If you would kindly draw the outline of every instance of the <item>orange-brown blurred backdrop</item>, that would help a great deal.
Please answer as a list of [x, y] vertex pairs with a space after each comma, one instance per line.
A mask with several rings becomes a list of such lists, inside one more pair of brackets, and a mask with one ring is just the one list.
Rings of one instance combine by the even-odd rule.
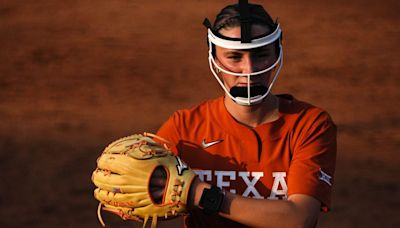
[[[188, 0], [138, 1], [134, 0], [98, 1], [79, 0], [52, 1], [48, 0], [26, 1], [13, 0], [0, 2], [0, 166], [1, 170], [0, 203], [0, 227], [99, 227], [95, 212], [97, 204], [92, 195], [93, 186], [89, 178], [97, 157], [104, 147], [113, 140], [133, 133], [156, 130], [174, 110], [195, 105], [205, 99], [216, 97], [222, 93], [209, 71], [207, 60], [206, 31], [201, 23], [204, 17], [213, 18], [220, 8], [235, 1]], [[283, 69], [274, 88], [274, 93], [289, 93], [325, 109], [330, 113], [339, 127], [337, 172], [331, 213], [321, 216], [320, 227], [400, 227], [399, 215], [400, 209], [400, 159], [398, 155], [400, 143], [399, 72], [399, 2], [395, 0], [370, 1], [360, 0], [317, 1], [274, 0], [270, 1], [252, 1], [264, 5], [274, 17], [278, 17], [284, 31], [285, 60]]]

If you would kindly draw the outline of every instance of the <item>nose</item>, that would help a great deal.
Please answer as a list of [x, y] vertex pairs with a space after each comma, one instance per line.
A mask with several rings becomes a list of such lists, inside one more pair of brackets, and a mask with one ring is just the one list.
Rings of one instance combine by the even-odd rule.
[[253, 73], [255, 69], [255, 62], [251, 57], [250, 55], [245, 55], [244, 57], [243, 55], [242, 68], [242, 73]]

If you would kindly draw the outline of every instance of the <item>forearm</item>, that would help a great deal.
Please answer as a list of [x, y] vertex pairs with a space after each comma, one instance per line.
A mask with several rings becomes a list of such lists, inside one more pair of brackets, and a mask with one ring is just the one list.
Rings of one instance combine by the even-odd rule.
[[[312, 213], [308, 207], [298, 203], [291, 200], [267, 200], [248, 198], [237, 195], [227, 192], [221, 210], [220, 215], [229, 219], [251, 227], [314, 227], [317, 219], [318, 213]], [[204, 188], [210, 188], [209, 184], [202, 182], [196, 182], [192, 197], [194, 206], [198, 207], [199, 202]], [[314, 207], [311, 211], [319, 210]]]
[[290, 200], [275, 200], [259, 199], [247, 198], [227, 192], [225, 199], [220, 215], [231, 220], [241, 223], [248, 226], [255, 227], [313, 227], [315, 223], [314, 219], [309, 217], [303, 210]]

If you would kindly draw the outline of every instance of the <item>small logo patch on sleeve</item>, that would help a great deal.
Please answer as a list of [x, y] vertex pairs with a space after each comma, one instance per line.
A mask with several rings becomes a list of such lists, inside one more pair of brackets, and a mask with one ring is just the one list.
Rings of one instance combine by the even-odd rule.
[[319, 180], [323, 181], [324, 182], [330, 186], [332, 186], [331, 179], [332, 181], [332, 177], [323, 171], [322, 170], [320, 167], [319, 174]]

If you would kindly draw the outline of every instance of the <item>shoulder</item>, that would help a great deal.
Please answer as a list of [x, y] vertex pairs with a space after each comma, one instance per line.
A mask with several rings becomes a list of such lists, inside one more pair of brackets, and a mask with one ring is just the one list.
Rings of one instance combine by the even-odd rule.
[[298, 100], [294, 96], [287, 94], [281, 94], [276, 96], [278, 96], [280, 100], [280, 111], [285, 117], [289, 121], [298, 124], [312, 124], [318, 122], [325, 121], [334, 124], [332, 119], [328, 112], [321, 108], [304, 101]]
[[211, 112], [222, 104], [222, 98], [221, 97], [214, 99], [205, 101], [193, 107], [178, 110], [173, 113], [170, 119], [171, 120], [175, 122], [175, 124], [179, 125], [182, 124], [186, 126], [192, 125], [197, 125], [202, 122], [210, 118], [210, 114]]
[[279, 95], [281, 107], [280, 106], [280, 111], [284, 121], [285, 128], [291, 137], [294, 141], [298, 142], [314, 138], [315, 137], [323, 135], [328, 135], [327, 137], [335, 138], [336, 136], [337, 128], [334, 122], [328, 112], [321, 108], [304, 101], [299, 100], [290, 95]]
[[[205, 101], [196, 106], [190, 108], [177, 110], [170, 116], [168, 120], [164, 122], [158, 131], [157, 135], [164, 138], [169, 141], [174, 145], [178, 145], [180, 141], [195, 138], [204, 133], [207, 129], [207, 124], [211, 118], [211, 111], [218, 107], [222, 102], [222, 98], [219, 98], [211, 100]], [[179, 151], [175, 147], [174, 152]]]
[[336, 140], [337, 128], [330, 115], [323, 109], [306, 102], [295, 99], [293, 96], [285, 95], [284, 96], [280, 96], [282, 105], [282, 112], [289, 135], [293, 143], [293, 149], [303, 147], [307, 145], [318, 147], [323, 144], [333, 144], [330, 147], [334, 148], [334, 144], [336, 144]]
[[190, 108], [182, 109], [176, 111], [171, 115], [167, 121], [165, 121], [159, 130], [158, 133], [164, 136], [171, 135], [172, 131], [173, 132], [181, 137], [187, 133], [195, 132], [195, 130], [201, 128], [205, 123], [209, 122], [212, 117], [212, 110], [216, 109], [223, 104], [223, 99], [222, 97], [214, 99], [205, 101], [195, 106]]

